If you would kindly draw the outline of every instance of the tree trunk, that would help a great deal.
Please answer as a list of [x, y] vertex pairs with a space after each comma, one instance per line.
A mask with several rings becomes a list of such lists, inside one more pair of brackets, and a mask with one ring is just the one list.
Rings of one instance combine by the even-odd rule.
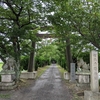
[[13, 46], [15, 55], [14, 56], [16, 63], [15, 68], [15, 72], [16, 80], [15, 80], [17, 84], [19, 82], [20, 76], [20, 45], [18, 39], [18, 37], [12, 37], [13, 42], [12, 40], [13, 44]]
[[34, 69], [35, 65], [35, 56], [34, 58], [35, 54], [35, 42], [32, 41], [32, 45], [33, 51], [31, 51], [30, 56], [28, 67], [28, 72], [33, 72], [33, 71], [35, 68]]
[[66, 42], [66, 59], [68, 70], [69, 73], [70, 71], [70, 63], [72, 63], [73, 62], [71, 52], [70, 43], [70, 39], [67, 39]]

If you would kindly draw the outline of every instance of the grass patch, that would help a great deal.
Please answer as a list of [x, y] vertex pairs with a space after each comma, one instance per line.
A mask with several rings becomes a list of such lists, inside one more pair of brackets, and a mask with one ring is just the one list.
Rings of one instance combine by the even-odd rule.
[[3, 63], [0, 63], [0, 70], [1, 72], [2, 68]]
[[50, 66], [46, 66], [42, 67], [39, 67], [37, 73], [37, 77], [35, 78], [39, 78], [49, 67]]
[[60, 72], [62, 78], [64, 79], [64, 72], [66, 72], [66, 70], [59, 65], [57, 65]]
[[1, 74], [0, 76], [0, 83], [1, 81]]
[[10, 98], [10, 94], [0, 94], [0, 98], [2, 98], [6, 99]]
[[[18, 89], [25, 87], [27, 87], [32, 84], [33, 84], [33, 81], [35, 80], [29, 79], [20, 79], [19, 83], [18, 84]], [[39, 67], [37, 72], [36, 79], [40, 77], [49, 67], [50, 66], [45, 66], [43, 67]], [[26, 70], [23, 70], [23, 72], [26, 72]]]

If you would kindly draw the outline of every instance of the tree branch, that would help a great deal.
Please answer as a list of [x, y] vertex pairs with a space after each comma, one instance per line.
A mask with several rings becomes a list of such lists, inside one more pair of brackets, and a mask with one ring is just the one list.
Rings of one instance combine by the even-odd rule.
[[100, 46], [94, 41], [92, 40], [94, 39], [89, 39], [81, 32], [80, 28], [76, 27], [78, 26], [73, 23], [73, 25], [77, 30], [79, 33], [80, 35], [81, 33], [81, 37], [82, 35], [84, 39], [85, 39], [95, 46], [95, 47], [100, 48]]
[[16, 17], [17, 15], [17, 14], [14, 10], [9, 1], [10, 0], [6, 0], [6, 2], [3, 2], [7, 4], [7, 5], [11, 10]]
[[16, 19], [10, 18], [4, 17], [6, 18], [0, 17], [0, 19], [4, 20], [8, 19], [6, 20], [13, 20], [14, 21]]

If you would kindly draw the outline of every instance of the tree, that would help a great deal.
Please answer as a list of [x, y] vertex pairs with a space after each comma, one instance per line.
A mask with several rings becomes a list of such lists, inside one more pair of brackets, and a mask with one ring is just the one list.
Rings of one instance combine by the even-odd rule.
[[[1, 1], [0, 2], [0, 21], [0, 40], [1, 38], [0, 45], [0, 57], [5, 63], [5, 59], [10, 56], [13, 56], [15, 59], [17, 63], [19, 69], [20, 64], [20, 60], [21, 54], [25, 54], [26, 49], [28, 49], [25, 47], [29, 47], [29, 44], [25, 42], [26, 40], [31, 41], [35, 40], [34, 39], [34, 36], [37, 37], [35, 36], [37, 35], [33, 35], [37, 33], [37, 31], [39, 28], [41, 17], [39, 11], [40, 10], [36, 7], [40, 5], [40, 3], [36, 0], [32, 1], [34, 0], [3, 0]], [[16, 74], [18, 76], [19, 71], [17, 71]], [[24, 43], [24, 47], [23, 45]], [[31, 52], [31, 49], [30, 50]]]
[[[52, 10], [51, 8], [51, 12], [55, 13], [53, 14], [49, 14], [48, 18], [54, 27], [56, 31], [57, 35], [59, 35], [59, 37], [62, 37], [63, 41], [66, 40], [67, 46], [66, 51], [67, 49], [67, 53], [68, 57], [66, 57], [68, 62], [70, 63], [72, 58], [71, 59], [71, 55], [72, 53], [70, 53], [72, 49], [69, 49], [73, 47], [72, 45], [71, 38], [72, 40], [74, 35], [75, 37], [77, 33], [77, 36], [80, 40], [78, 44], [83, 43], [84, 46], [90, 44], [90, 45], [95, 47], [99, 49], [100, 44], [99, 43], [100, 38], [99, 29], [100, 23], [99, 19], [100, 15], [99, 4], [99, 0], [69, 0], [65, 1], [67, 0], [60, 1], [62, 0], [53, 0], [53, 5], [51, 6], [55, 6], [55, 11], [54, 9]], [[68, 54], [68, 50], [69, 52]]]
[[73, 27], [73, 32], [76, 32], [81, 35], [84, 40], [88, 42], [86, 43], [90, 43], [92, 44], [99, 49], [100, 47], [99, 41], [100, 39], [99, 35], [100, 35], [99, 31], [100, 27], [99, 28], [100, 24], [99, 26], [100, 22], [100, 19], [99, 0], [88, 0], [82, 1], [78, 0], [74, 0], [71, 2], [67, 2], [66, 5], [66, 11], [64, 12], [67, 12], [67, 17], [69, 20], [71, 24], [72, 29]]
[[[39, 67], [44, 66], [44, 65], [47, 65], [51, 63], [51, 60], [55, 60], [58, 61], [60, 57], [59, 54], [58, 46], [55, 44], [55, 41], [51, 42], [50, 40], [45, 40], [40, 42], [40, 43], [37, 43], [36, 58], [38, 64], [39, 64]], [[51, 43], [50, 42], [51, 42]]]
[[71, 29], [69, 24], [71, 23], [66, 19], [64, 15], [61, 14], [63, 13], [62, 10], [61, 11], [59, 7], [58, 10], [53, 13], [55, 14], [51, 16], [50, 14], [48, 17], [49, 21], [50, 20], [56, 31], [55, 30], [56, 34], [56, 37], [57, 35], [60, 40], [61, 41], [66, 43], [65, 47], [66, 46], [65, 52], [66, 58], [67, 67], [69, 68], [67, 68], [69, 72], [70, 70], [70, 63], [73, 62], [72, 59], [71, 51], [70, 48], [71, 50], [70, 43], [71, 45], [70, 41], [70, 37]]

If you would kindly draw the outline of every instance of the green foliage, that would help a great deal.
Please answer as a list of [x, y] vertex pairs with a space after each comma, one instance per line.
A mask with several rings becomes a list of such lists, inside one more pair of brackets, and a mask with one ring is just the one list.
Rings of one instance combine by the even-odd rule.
[[[57, 38], [58, 36], [60, 40], [61, 38], [63, 42], [64, 41], [69, 38], [70, 39], [70, 43], [71, 47], [72, 56], [76, 58], [82, 57], [88, 64], [89, 62], [89, 55], [91, 50], [100, 49], [100, 16], [100, 8], [99, 10], [100, 5], [99, 0], [66, 0], [60, 1], [62, 0], [53, 0], [54, 2], [55, 10], [53, 12], [55, 13], [48, 16], [48, 20], [51, 22], [54, 27], [54, 33], [55, 31]], [[63, 55], [64, 58], [64, 53], [62, 53]], [[64, 49], [64, 46], [63, 47]], [[60, 62], [61, 64], [61, 61]]]
[[3, 63], [0, 63], [0, 70], [1, 72], [2, 68]]
[[27, 56], [22, 56], [21, 59], [21, 70], [27, 70], [28, 69], [28, 65], [29, 57]]
[[45, 41], [41, 41], [41, 43], [37, 43], [36, 57], [35, 60], [36, 61], [35, 65], [36, 69], [39, 67], [43, 67], [45, 65], [49, 65], [50, 64], [52, 59], [57, 61], [58, 62], [59, 57], [60, 59], [59, 53], [58, 46], [54, 44], [55, 42], [50, 43], [50, 40], [46, 41], [45, 39]]
[[[14, 57], [18, 65], [18, 68], [15, 69], [19, 69], [16, 72], [16, 77], [19, 76], [19, 71], [18, 73], [20, 66], [20, 62], [22, 62], [22, 67], [25, 69], [27, 69], [27, 63], [26, 59], [22, 59], [22, 61], [20, 61], [22, 55], [28, 55], [32, 50], [31, 46], [30, 46], [32, 41], [36, 42], [38, 40], [36, 36], [37, 33], [41, 26], [44, 26], [41, 19], [43, 18], [42, 14], [40, 13], [41, 7], [40, 8], [41, 4], [40, 1], [36, 0], [1, 0], [0, 3], [0, 36], [0, 57], [2, 58], [3, 62], [5, 62], [7, 57]], [[16, 79], [18, 79], [17, 77]]]
[[62, 79], [64, 79], [63, 75], [65, 74], [63, 73], [67, 71], [59, 65], [57, 65], [58, 68], [61, 74]]
[[86, 63], [90, 63], [90, 52], [81, 52], [79, 56], [78, 57], [83, 59]]
[[77, 31], [83, 38], [83, 39], [87, 40], [95, 46], [95, 47], [100, 48], [99, 45], [99, 41], [98, 43], [99, 39], [99, 36], [98, 38], [99, 33], [98, 33], [100, 30], [99, 31], [100, 27], [99, 29], [100, 15], [99, 17], [100, 13], [99, 6], [100, 6], [98, 2], [98, 5], [97, 3], [93, 3], [96, 1], [91, 1], [91, 4], [90, 1], [84, 2], [83, 2], [79, 0], [75, 0], [70, 3], [68, 1], [68, 5], [70, 6], [66, 6], [66, 10], [67, 9], [69, 9], [69, 11], [67, 10], [67, 14], [69, 15], [69, 20], [71, 23], [71, 28], [72, 26], [74, 30], [72, 31]]
[[31, 51], [30, 48], [29, 42], [32, 41], [37, 41], [37, 39], [36, 35], [38, 30], [40, 29], [41, 23], [39, 22], [39, 18], [41, 18], [41, 13], [40, 15], [39, 10], [42, 8], [38, 8], [37, 5], [39, 6], [41, 5], [40, 2], [39, 2], [35, 0], [11, 0], [13, 1], [8, 0], [4, 0], [0, 2], [0, 33], [0, 52], [1, 50], [0, 54], [5, 61], [6, 57], [13, 56], [16, 60], [20, 60], [21, 53], [22, 54], [29, 53]]
[[[87, 64], [90, 64], [90, 52], [81, 52], [79, 55], [78, 58], [83, 58], [83, 59]], [[98, 68], [100, 72], [100, 62], [98, 62], [99, 63]], [[100, 53], [98, 53], [98, 59], [100, 59]], [[98, 60], [99, 61], [99, 60]]]
[[0, 83], [1, 81], [1, 74], [0, 76]]
[[[41, 3], [40, 0], [2, 0], [6, 2], [5, 7], [0, 4], [0, 33], [0, 54], [4, 59], [9, 56], [12, 56], [20, 60], [20, 57], [21, 59], [21, 63], [22, 69], [27, 69], [28, 65], [28, 57], [27, 57], [21, 58], [21, 56], [24, 55], [29, 55], [29, 53], [34, 49], [30, 47], [31, 41], [38, 41], [38, 39], [36, 36], [37, 32], [41, 29], [40, 27], [46, 26], [49, 24], [53, 26], [49, 31], [56, 34], [55, 35], [58, 39], [59, 37], [58, 41], [55, 41], [55, 43], [50, 44], [49, 40], [47, 45], [44, 41], [37, 45], [39, 46], [38, 47], [36, 51], [36, 56], [35, 60], [36, 60], [35, 66], [37, 71], [38, 67], [43, 66], [47, 64], [50, 64], [51, 59], [56, 59], [57, 63], [59, 63], [64, 69], [68, 69], [66, 67], [66, 59], [65, 54], [66, 46], [70, 45], [71, 47], [72, 56], [76, 58], [80, 58], [81, 56], [88, 64], [89, 62], [89, 51], [96, 48], [100, 49], [100, 5], [99, 0], [87, 0], [85, 3], [85, 0], [41, 0]], [[67, 40], [70, 39], [70, 42], [66, 43], [66, 39]], [[47, 30], [43, 28], [42, 28], [42, 30]]]
[[38, 59], [40, 58], [36, 56], [35, 59], [35, 70], [37, 71], [39, 67], [43, 67], [50, 64], [50, 62], [48, 58], [40, 59]]
[[60, 64], [62, 68], [65, 68], [63, 69], [68, 70], [66, 62], [66, 58], [65, 57], [61, 57], [58, 62], [58, 64]]

